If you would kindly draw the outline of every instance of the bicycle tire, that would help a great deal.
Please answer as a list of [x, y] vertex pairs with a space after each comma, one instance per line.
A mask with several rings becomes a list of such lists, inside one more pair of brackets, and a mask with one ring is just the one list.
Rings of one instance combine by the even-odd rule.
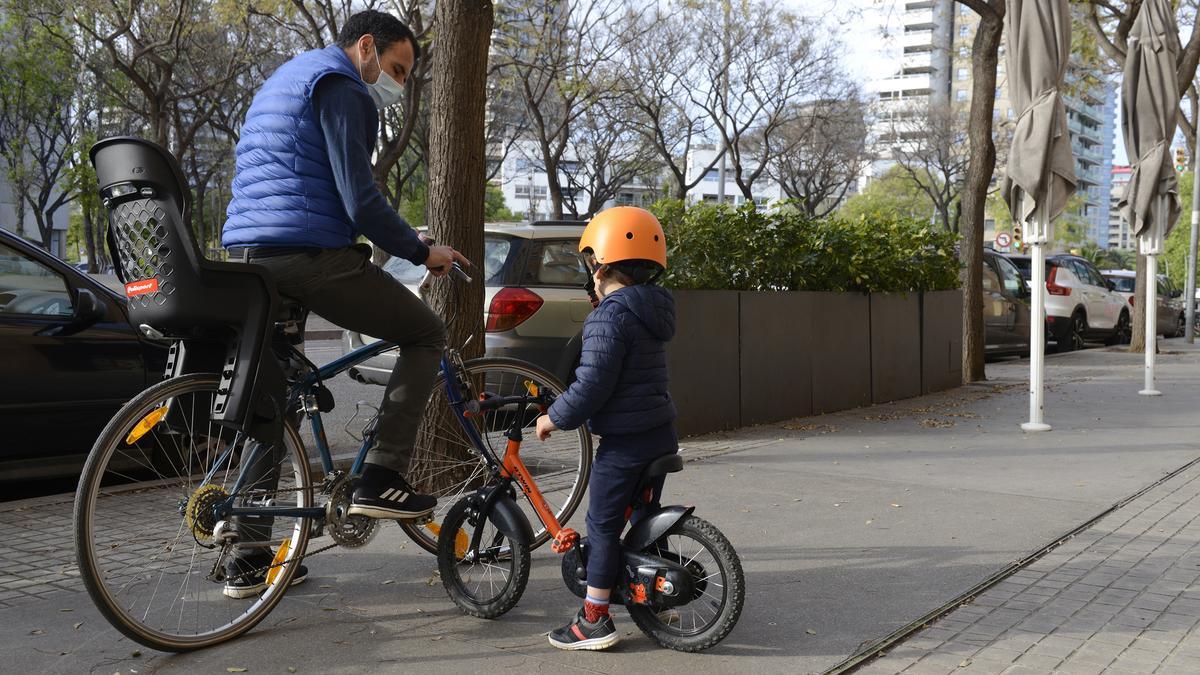
[[[480, 618], [493, 619], [505, 614], [519, 602], [527, 585], [530, 571], [530, 547], [505, 537], [486, 517], [472, 523], [468, 499], [460, 500], [449, 509], [443, 522], [445, 526], [440, 530], [438, 546], [438, 569], [447, 593], [454, 603], [466, 614]], [[485, 534], [489, 528], [495, 531], [491, 537], [481, 535], [481, 540], [490, 538], [489, 548], [501, 548], [501, 541], [507, 541], [507, 552], [498, 554], [497, 564], [475, 562], [466, 560], [467, 551], [456, 549], [468, 547], [474, 532], [465, 528], [484, 528]], [[463, 576], [462, 570], [467, 564], [473, 570], [482, 563], [486, 570], [477, 581], [474, 592], [470, 587], [471, 581]], [[492, 576], [494, 569], [502, 570], [507, 563], [510, 575], [500, 587], [498, 593]], [[485, 578], [493, 594], [481, 595]]]
[[[310, 519], [297, 518], [289, 542], [288, 563], [281, 566], [281, 575], [244, 611], [214, 630], [183, 634], [150, 627], [135, 617], [113, 597], [138, 580], [136, 572], [115, 595], [97, 555], [97, 548], [107, 555], [119, 547], [115, 544], [98, 548], [95, 521], [97, 504], [103, 490], [105, 499], [172, 497], [172, 480], [158, 480], [115, 489], [104, 485], [108, 468], [123, 439], [130, 448], [140, 441], [129, 442], [129, 429], [170, 401], [179, 402], [185, 396], [198, 392], [216, 392], [220, 378], [211, 374], [190, 374], [159, 383], [145, 390], [122, 407], [106, 426], [93, 447], [82, 471], [74, 506], [74, 532], [77, 561], [85, 588], [100, 612], [111, 625], [131, 639], [147, 647], [170, 652], [187, 652], [223, 643], [249, 631], [270, 613], [286, 593], [306, 548], [310, 532]], [[304, 506], [311, 505], [314, 497], [310, 471], [302, 440], [289, 423], [284, 431], [285, 457], [291, 455], [296, 488], [292, 489]], [[175, 543], [164, 547], [156, 543], [151, 545], [170, 553], [181, 539], [177, 532]], [[157, 570], [159, 586], [168, 570], [165, 561]], [[158, 591], [157, 587], [144, 612], [148, 616]], [[171, 519], [184, 518], [182, 504]], [[143, 507], [136, 510], [139, 516], [153, 517]], [[185, 600], [180, 602], [180, 627], [184, 616]], [[188, 491], [196, 473], [187, 473]], [[185, 580], [181, 593], [186, 594], [190, 580]], [[155, 495], [154, 490], [167, 490], [164, 494]], [[211, 439], [211, 433], [206, 439], [205, 450]], [[133, 544], [131, 539], [119, 545]], [[230, 603], [219, 607], [237, 607]], [[146, 433], [155, 432], [157, 424]], [[157, 471], [147, 462], [144, 466]]]
[[[572, 487], [555, 514], [560, 525], [565, 525], [573, 515], [582, 501], [590, 473], [592, 454], [592, 439], [586, 429], [582, 427], [572, 432], [557, 432], [560, 438], [570, 434], [578, 438], [577, 461]], [[465, 482], [455, 490], [441, 494], [433, 492], [439, 499], [439, 507], [435, 509], [432, 523], [418, 524], [412, 521], [397, 521], [405, 533], [424, 550], [436, 556], [438, 549], [437, 536], [446, 513], [459, 499], [480, 485]], [[567, 388], [556, 377], [538, 366], [521, 360], [502, 357], [484, 357], [467, 361], [464, 365], [471, 376], [492, 369], [506, 371], [511, 374], [520, 374], [551, 389], [556, 394], [561, 394]], [[418, 432], [418, 439], [423, 438], [427, 423], [448, 408], [444, 393], [444, 374], [439, 374], [423, 415], [422, 430]], [[518, 503], [528, 516], [534, 527], [534, 538], [528, 547], [532, 550], [546, 543], [551, 537], [522, 492], [518, 491]], [[538, 470], [525, 451], [542, 447], [529, 443], [534, 439], [531, 431], [527, 433], [522, 455], [536, 479]], [[473, 456], [472, 471], [487, 469], [482, 457]], [[553, 500], [553, 494], [538, 483], [548, 500]], [[419, 490], [425, 486], [410, 478], [410, 482]], [[420, 455], [421, 448], [419, 443], [413, 457]], [[487, 474], [481, 472], [480, 477], [486, 480]]]

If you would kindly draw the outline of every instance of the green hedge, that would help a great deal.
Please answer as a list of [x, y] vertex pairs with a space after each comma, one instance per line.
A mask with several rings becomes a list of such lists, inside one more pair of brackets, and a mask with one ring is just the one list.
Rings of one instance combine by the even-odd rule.
[[912, 219], [846, 221], [834, 218], [811, 220], [785, 205], [768, 210], [756, 210], [750, 205], [737, 208], [712, 204], [689, 204], [669, 199], [651, 207], [665, 228], [669, 249], [669, 266], [663, 284], [675, 289], [888, 292], [931, 291], [959, 288], [959, 264], [956, 253], [958, 236]]

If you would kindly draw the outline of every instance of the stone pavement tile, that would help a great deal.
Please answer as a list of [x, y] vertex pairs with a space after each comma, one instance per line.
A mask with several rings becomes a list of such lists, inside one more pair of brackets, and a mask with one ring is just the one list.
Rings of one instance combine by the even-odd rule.
[[1113, 644], [1124, 648], [1130, 645], [1137, 637], [1140, 633], [1140, 631], [1126, 627], [1109, 624], [1105, 628], [1093, 635], [1090, 641], [1094, 643]]
[[980, 617], [976, 623], [987, 625], [1002, 626], [1011, 626], [1029, 617], [1030, 613], [1026, 611], [1012, 609], [998, 608], [984, 616]]
[[950, 639], [960, 631], [935, 625], [933, 627], [927, 628], [918, 633], [919, 637], [927, 640], [944, 641]]
[[1055, 675], [1099, 675], [1105, 671], [1105, 666], [1078, 660], [1071, 658], [1058, 665], [1054, 671]]
[[971, 657], [973, 662], [980, 664], [991, 664], [998, 671], [1009, 665], [1022, 655], [1022, 652], [1006, 649], [993, 645], [979, 651]]
[[1151, 629], [1178, 629], [1186, 631], [1190, 631], [1200, 619], [1198, 615], [1171, 611], [1167, 611], [1160, 614], [1151, 625]]
[[1030, 612], [1034, 611], [1043, 606], [1044, 602], [1038, 601], [1033, 601], [1017, 599], [1012, 599], [1005, 602], [1002, 606], [1009, 609], [1020, 610]]
[[1087, 605], [1085, 601], [1066, 598], [1060, 596], [1049, 602], [1039, 610], [1039, 613], [1052, 616], [1069, 617]]
[[1141, 610], [1124, 610], [1116, 615], [1112, 620], [1111, 623], [1121, 626], [1143, 629], [1150, 625], [1156, 617], [1154, 613]]
[[1086, 585], [1073, 584], [1059, 594], [1058, 598], [1088, 602], [1093, 601], [1102, 589], [1098, 587]]
[[977, 622], [966, 627], [959, 633], [962, 635], [975, 635], [992, 639], [999, 638], [1007, 629], [1006, 627], [989, 624], [983, 624]]
[[1050, 673], [1063, 660], [1061, 657], [1042, 655], [1035, 655], [1027, 652], [1015, 661], [1015, 665], [1031, 668], [1043, 673]]
[[1117, 658], [1118, 655], [1124, 650], [1124, 646], [1111, 644], [1102, 643], [1094, 641], [1089, 641], [1077, 650], [1070, 658], [1075, 661], [1081, 661], [1106, 666]]
[[968, 658], [970, 655], [942, 653], [934, 653], [926, 656], [917, 662], [914, 666], [910, 667], [909, 672], [921, 673], [930, 672], [951, 672], [957, 669], [962, 661]]
[[997, 597], [987, 594], [976, 597], [972, 601], [973, 605], [985, 607], [999, 607], [1005, 604], [1006, 598]]
[[1027, 595], [1040, 596], [1047, 597], [1056, 595], [1060, 589], [1050, 587], [1045, 585], [1041, 582], [1037, 582], [1022, 593], [1022, 596]]
[[1115, 664], [1119, 667], [1127, 667], [1142, 668], [1147, 672], [1155, 667], [1165, 659], [1166, 654], [1135, 647], [1130, 647], [1121, 653], [1117, 658]]
[[1065, 658], [1085, 644], [1085, 640], [1052, 635], [1040, 641], [1030, 652], [1056, 656]]
[[1175, 599], [1174, 596], [1167, 596], [1150, 593], [1144, 593], [1137, 597], [1130, 603], [1130, 607], [1137, 609], [1142, 609], [1157, 612], [1163, 612], [1171, 603]]
[[1022, 633], [1006, 633], [994, 642], [987, 650], [1000, 649], [1019, 653], [1023, 653], [1029, 650], [1037, 643], [1039, 636]]
[[1192, 675], [1200, 671], [1200, 658], [1176, 655], [1171, 655], [1161, 664], [1156, 672], [1161, 673], [1188, 673]]

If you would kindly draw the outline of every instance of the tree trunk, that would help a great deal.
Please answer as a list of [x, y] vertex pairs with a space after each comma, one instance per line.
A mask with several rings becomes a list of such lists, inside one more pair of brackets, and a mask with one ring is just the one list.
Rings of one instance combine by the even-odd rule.
[[972, 61], [974, 79], [968, 131], [970, 148], [970, 159], [962, 196], [964, 216], [960, 253], [963, 266], [963, 338], [962, 369], [964, 382], [985, 381], [985, 328], [983, 320], [982, 277], [984, 214], [988, 190], [993, 174], [996, 156], [992, 135], [992, 126], [997, 74], [998, 52], [1003, 26], [1004, 2], [991, 2], [993, 13], [983, 15], [974, 39]]
[[[493, 6], [489, 0], [441, 0], [436, 7], [437, 45], [438, 55], [432, 65], [432, 81], [428, 209], [431, 235], [438, 241], [455, 247], [478, 267], [483, 263], [483, 230], [486, 164], [485, 157], [485, 91], [489, 43], [493, 24]], [[483, 278], [477, 269], [471, 284], [465, 285], [449, 277], [437, 280], [431, 295], [431, 304], [447, 321], [449, 345], [461, 347], [473, 336], [463, 355], [468, 358], [483, 354]]]
[[1147, 280], [1147, 257], [1138, 253], [1136, 267], [1136, 277], [1133, 310], [1131, 319], [1132, 323], [1131, 340], [1129, 348], [1130, 352], [1139, 353], [1144, 352], [1146, 336], [1145, 326], [1146, 320], [1146, 313], [1145, 292]]

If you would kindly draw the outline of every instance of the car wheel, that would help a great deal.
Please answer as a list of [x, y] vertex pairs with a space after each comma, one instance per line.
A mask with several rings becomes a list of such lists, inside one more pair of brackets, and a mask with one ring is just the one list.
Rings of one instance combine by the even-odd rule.
[[1115, 327], [1108, 343], [1110, 345], [1126, 345], [1131, 342], [1132, 334], [1132, 328], [1130, 318], [1127, 312], [1122, 312]]
[[1057, 352], [1068, 352], [1083, 349], [1085, 345], [1084, 338], [1087, 328], [1087, 324], [1084, 315], [1080, 312], [1076, 312], [1071, 318], [1067, 328], [1063, 336], [1058, 340], [1057, 347]]

